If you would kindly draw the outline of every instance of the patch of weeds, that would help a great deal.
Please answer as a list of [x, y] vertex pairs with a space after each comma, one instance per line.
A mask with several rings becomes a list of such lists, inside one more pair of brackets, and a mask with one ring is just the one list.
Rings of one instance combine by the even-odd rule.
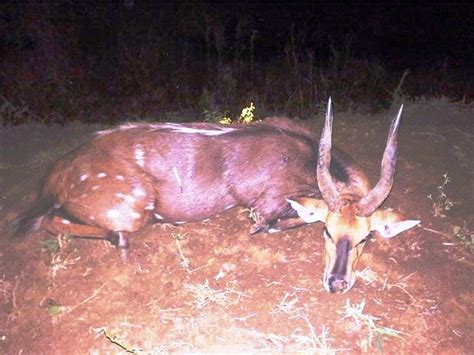
[[357, 278], [361, 279], [366, 285], [370, 285], [377, 281], [379, 278], [377, 274], [369, 267], [371, 266], [367, 266], [361, 271], [356, 271], [356, 274]]
[[474, 251], [474, 232], [469, 230], [465, 227], [463, 228], [457, 225], [456, 224], [453, 228], [453, 232], [455, 237], [473, 253]]
[[185, 269], [188, 269], [190, 265], [189, 259], [185, 257], [183, 252], [182, 250], [181, 241], [185, 239], [186, 235], [187, 234], [172, 233], [172, 237], [175, 241], [176, 245], [177, 246], [180, 258], [181, 259], [180, 266]]
[[223, 124], [230, 124], [234, 122], [248, 124], [254, 122], [255, 118], [255, 113], [254, 115], [255, 107], [252, 101], [249, 106], [242, 109], [241, 113], [238, 119], [233, 119], [229, 117], [228, 112], [222, 112], [217, 109], [213, 109], [209, 110], [207, 109], [203, 111], [204, 119], [205, 122], [213, 122]]
[[0, 304], [4, 304], [8, 303], [12, 295], [13, 291], [13, 285], [10, 281], [6, 280], [6, 276], [4, 274], [3, 276], [0, 280]]
[[446, 186], [450, 181], [447, 171], [443, 176], [443, 181], [441, 185], [437, 186], [437, 192], [434, 194], [430, 194], [426, 196], [433, 202], [432, 207], [433, 205], [434, 217], [447, 217], [443, 212], [448, 211], [455, 205], [448, 197], [445, 191]]
[[298, 332], [293, 332], [291, 336], [293, 340], [295, 340], [297, 344], [302, 345], [306, 348], [310, 348], [310, 352], [316, 352], [319, 354], [336, 354], [337, 349], [333, 349], [329, 343], [335, 339], [330, 338], [328, 328], [324, 326], [321, 327], [321, 332], [319, 335], [316, 331], [314, 327], [309, 320], [307, 316], [300, 316], [305, 321], [309, 328], [310, 333], [307, 335], [298, 334]]
[[364, 324], [368, 331], [368, 336], [366, 339], [362, 339], [359, 343], [360, 348], [364, 351], [367, 351], [372, 345], [374, 338], [376, 338], [378, 350], [383, 354], [383, 349], [382, 336], [389, 336], [399, 338], [401, 338], [401, 332], [392, 328], [386, 327], [381, 327], [376, 324], [376, 322], [381, 319], [369, 314], [362, 313], [367, 302], [364, 300], [359, 304], [352, 305], [347, 298], [346, 302], [343, 319], [348, 318], [352, 318], [357, 329], [361, 329]]
[[310, 322], [306, 315], [299, 315], [297, 316], [305, 321], [309, 329], [309, 333], [305, 333], [302, 328], [298, 327], [288, 336], [272, 333], [260, 333], [253, 329], [250, 333], [262, 346], [263, 353], [293, 353], [316, 354], [335, 354], [341, 351], [346, 351], [349, 349], [336, 349], [332, 348], [330, 343], [334, 340], [329, 335], [328, 327], [322, 326], [321, 329], [321, 333], [317, 333], [315, 328]]
[[8, 99], [1, 95], [0, 100], [0, 122], [4, 125], [10, 124], [17, 125], [27, 123], [33, 115], [25, 103], [18, 105], [11, 103]]
[[[220, 306], [225, 306], [231, 304], [235, 304], [239, 302], [241, 296], [245, 296], [239, 292], [232, 289], [217, 290], [210, 288], [207, 278], [204, 283], [191, 285], [189, 284], [185, 285], [185, 289], [189, 292], [194, 296], [194, 302], [197, 308], [201, 309], [210, 304], [216, 304]], [[231, 294], [235, 294], [239, 296], [237, 300], [233, 300], [228, 296]]]
[[52, 254], [57, 253], [60, 249], [60, 245], [57, 239], [50, 238], [39, 242], [41, 246], [41, 252], [43, 253], [47, 253]]
[[66, 255], [65, 249], [70, 243], [73, 239], [68, 235], [58, 235], [56, 239], [48, 239], [41, 242], [42, 247], [41, 250], [44, 253], [48, 253], [51, 258], [51, 265], [50, 274], [53, 279], [57, 276], [60, 270], [66, 270], [70, 266], [76, 264], [80, 260], [80, 256], [73, 258], [72, 255], [76, 250], [76, 249]]
[[301, 290], [296, 290], [292, 292], [285, 292], [283, 298], [272, 313], [282, 313], [290, 315], [290, 314], [294, 314], [304, 309], [304, 307], [296, 307], [296, 303], [300, 302], [299, 301], [298, 292], [299, 291]]
[[249, 106], [244, 108], [241, 113], [239, 119], [239, 123], [244, 123], [248, 124], [254, 121], [255, 117], [254, 116], [254, 114], [255, 107], [252, 101]]
[[203, 117], [204, 115], [203, 121], [206, 122], [217, 123], [226, 124], [230, 124], [232, 121], [232, 119], [228, 117], [228, 113], [226, 112], [222, 112], [221, 110], [217, 109], [207, 109], [203, 111]]
[[55, 278], [59, 272], [59, 271], [63, 270], [67, 270], [68, 267], [76, 264], [81, 258], [80, 256], [73, 258], [71, 257], [72, 253], [69, 254], [65, 256], [60, 254], [55, 254], [52, 256], [51, 265], [51, 274], [52, 278]]
[[414, 300], [415, 299], [408, 291], [408, 281], [412, 276], [416, 274], [416, 272], [414, 272], [402, 277], [397, 280], [397, 282], [393, 283], [394, 284], [388, 282], [388, 278], [385, 279], [381, 289], [381, 291], [384, 291], [385, 289], [389, 290], [393, 288], [397, 288], [402, 291], [410, 297], [410, 299]]

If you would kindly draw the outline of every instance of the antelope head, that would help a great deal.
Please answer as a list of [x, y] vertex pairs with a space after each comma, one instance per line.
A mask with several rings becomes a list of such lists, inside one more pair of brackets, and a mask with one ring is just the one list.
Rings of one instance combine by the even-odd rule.
[[390, 210], [378, 210], [389, 194], [393, 184], [397, 155], [397, 134], [403, 105], [396, 116], [392, 121], [381, 165], [380, 179], [372, 190], [361, 193], [361, 189], [352, 189], [350, 185], [359, 180], [365, 180], [364, 176], [352, 176], [349, 183], [344, 184], [334, 179], [329, 170], [331, 158], [331, 140], [333, 116], [331, 106], [331, 98], [329, 100], [325, 123], [320, 142], [317, 169], [318, 186], [323, 199], [307, 198], [303, 197], [288, 201], [305, 223], [321, 222], [325, 223], [324, 233], [325, 243], [325, 267], [323, 281], [324, 288], [330, 292], [340, 292], [344, 293], [351, 289], [356, 280], [355, 269], [364, 245], [371, 236], [371, 231], [377, 231], [383, 238], [390, 238], [420, 223], [418, 220], [406, 220], [399, 214]]

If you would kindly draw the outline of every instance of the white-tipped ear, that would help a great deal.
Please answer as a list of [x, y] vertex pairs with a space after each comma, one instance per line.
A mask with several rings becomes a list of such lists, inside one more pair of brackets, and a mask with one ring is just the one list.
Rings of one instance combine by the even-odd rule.
[[302, 197], [295, 200], [286, 199], [293, 209], [297, 211], [298, 215], [305, 223], [324, 222], [326, 219], [328, 211], [328, 207], [324, 201], [312, 198], [306, 198]]
[[376, 231], [384, 238], [391, 238], [421, 223], [421, 220], [402, 220], [403, 217], [397, 213], [389, 210], [382, 211], [378, 210], [371, 217], [371, 230]]

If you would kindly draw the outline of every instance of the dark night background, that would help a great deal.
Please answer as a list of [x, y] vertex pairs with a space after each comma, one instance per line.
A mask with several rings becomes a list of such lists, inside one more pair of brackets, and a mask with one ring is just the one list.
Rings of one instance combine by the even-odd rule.
[[260, 113], [275, 112], [304, 117], [313, 114], [329, 95], [335, 97], [340, 108], [371, 112], [386, 108], [397, 98], [413, 99], [420, 96], [432, 97], [443, 96], [468, 102], [472, 100], [474, 73], [474, 6], [467, 4], [334, 4], [291, 4], [264, 2], [255, 3], [247, 2], [212, 4], [194, 1], [166, 3], [127, 1], [107, 3], [60, 1], [23, 2], [0, 5], [0, 100], [2, 124], [32, 121], [65, 123], [74, 120], [89, 122], [109, 122], [132, 117], [165, 119], [163, 112], [187, 110], [199, 114], [193, 118], [212, 120], [226, 112], [235, 113], [253, 101]]

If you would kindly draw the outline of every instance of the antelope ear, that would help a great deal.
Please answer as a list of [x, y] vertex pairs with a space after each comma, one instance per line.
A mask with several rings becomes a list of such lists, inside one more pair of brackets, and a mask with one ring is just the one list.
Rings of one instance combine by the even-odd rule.
[[297, 211], [299, 217], [306, 223], [312, 223], [322, 221], [320, 222], [325, 222], [328, 212], [328, 208], [325, 202], [322, 200], [311, 198], [301, 197], [294, 200], [286, 199], [293, 209]]
[[376, 231], [384, 238], [391, 238], [406, 230], [407, 230], [421, 223], [421, 220], [405, 220], [403, 216], [396, 212], [389, 210], [378, 210], [374, 212], [370, 218], [371, 230]]

